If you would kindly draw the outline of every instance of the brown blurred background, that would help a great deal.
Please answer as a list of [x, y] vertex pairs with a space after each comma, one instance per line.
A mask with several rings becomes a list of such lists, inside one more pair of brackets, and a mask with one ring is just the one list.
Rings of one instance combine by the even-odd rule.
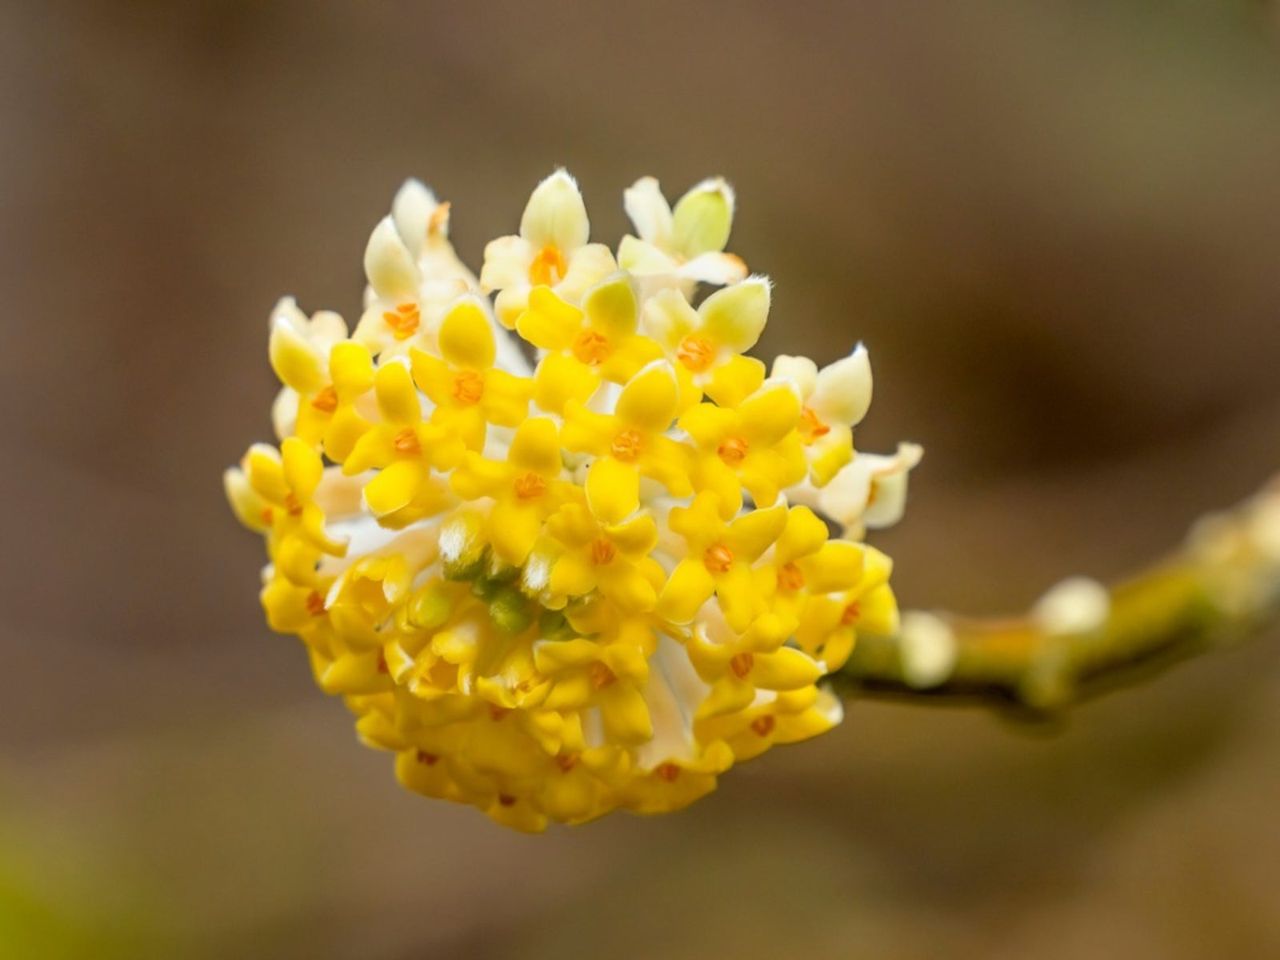
[[980, 612], [1020, 608], [1064, 574], [1119, 575], [1173, 544], [1193, 516], [1244, 495], [1280, 465], [1280, 17], [1263, 2], [923, 2], [694, 4], [161, 2], [39, 3], [0, 3], [0, 398], [6, 411], [0, 645], [0, 957], [569, 958], [1280, 957], [1280, 633], [1214, 656], [1079, 710], [1062, 729], [1025, 731], [982, 713], [857, 703], [837, 733], [745, 765], [689, 812], [650, 821], [624, 816], [531, 839], [396, 788], [389, 759], [356, 745], [346, 712], [314, 690], [299, 646], [265, 629], [255, 597], [261, 544], [237, 527], [221, 500], [219, 471], [269, 430], [265, 315], [281, 293], [355, 317], [363, 242], [403, 177], [419, 175], [454, 203], [454, 240], [474, 265], [487, 238], [512, 230], [532, 184], [559, 163], [581, 178], [601, 240], [622, 234], [621, 189], [646, 172], [676, 193], [706, 174], [725, 173], [740, 191], [734, 249], [777, 281], [774, 319], [760, 353], [807, 351], [828, 361], [864, 339], [876, 364], [877, 400], [859, 444], [869, 450], [911, 438], [927, 446], [905, 525], [875, 540], [895, 555], [904, 603]]

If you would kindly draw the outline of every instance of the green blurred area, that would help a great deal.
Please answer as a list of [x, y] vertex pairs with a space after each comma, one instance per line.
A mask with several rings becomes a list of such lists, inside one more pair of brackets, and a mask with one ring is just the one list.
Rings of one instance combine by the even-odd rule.
[[269, 432], [265, 316], [279, 294], [356, 315], [364, 241], [403, 177], [420, 176], [451, 202], [458, 251], [477, 266], [484, 240], [512, 230], [531, 186], [558, 163], [580, 177], [599, 239], [622, 235], [621, 189], [651, 172], [673, 193], [714, 172], [736, 184], [740, 208], [731, 248], [776, 282], [773, 321], [758, 352], [838, 357], [860, 338], [870, 346], [878, 392], [860, 449], [913, 439], [927, 447], [904, 525], [873, 540], [893, 555], [903, 603], [977, 613], [1019, 609], [1065, 574], [1120, 575], [1174, 544], [1193, 517], [1245, 495], [1280, 465], [1280, 177], [1280, 14], [1263, 2], [727, 4], [723, 5], [208, 3], [5, 4], [0, 10], [0, 255], [0, 403], [6, 414], [4, 565], [0, 583], [0, 957], [609, 958], [690, 957], [1268, 958], [1280, 955], [1280, 836], [1271, 820], [1280, 790], [1280, 635], [1272, 634], [1085, 707], [1059, 727], [1023, 729], [982, 713], [857, 702], [835, 733], [744, 765], [690, 811], [653, 820], [623, 816], [534, 838], [507, 833], [473, 812], [408, 796], [394, 784], [390, 759], [357, 745], [346, 711], [314, 690], [300, 646], [266, 631], [255, 598], [261, 544], [237, 528], [221, 500], [219, 471]]

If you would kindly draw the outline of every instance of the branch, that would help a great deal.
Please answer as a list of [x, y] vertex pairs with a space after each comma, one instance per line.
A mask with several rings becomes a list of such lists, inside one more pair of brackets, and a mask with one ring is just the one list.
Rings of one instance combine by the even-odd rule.
[[979, 703], [1034, 715], [1050, 714], [1120, 685], [1130, 683], [1178, 661], [1248, 635], [1280, 615], [1280, 477], [1259, 494], [1230, 511], [1200, 519], [1177, 552], [1109, 590], [1083, 577], [1062, 582], [1042, 598], [1026, 616], [999, 620], [976, 620], [943, 613], [907, 612], [896, 636], [860, 635], [850, 661], [831, 678], [847, 697], [872, 696], [928, 701]]

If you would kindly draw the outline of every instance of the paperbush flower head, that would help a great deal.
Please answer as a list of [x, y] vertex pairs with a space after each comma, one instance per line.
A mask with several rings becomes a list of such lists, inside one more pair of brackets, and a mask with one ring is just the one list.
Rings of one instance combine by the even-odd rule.
[[771, 306], [770, 284], [726, 252], [735, 196], [721, 179], [699, 183], [671, 207], [652, 178], [641, 179], [624, 196], [636, 230], [614, 253], [590, 240], [586, 209], [574, 179], [559, 170], [535, 188], [515, 235], [490, 242], [478, 281], [458, 260], [447, 237], [449, 208], [414, 180], [403, 187], [365, 250], [366, 308], [354, 332], [333, 312], [305, 316], [289, 298], [272, 312], [269, 359], [283, 386], [272, 412], [279, 445], [255, 444], [224, 481], [239, 520], [267, 540], [261, 597], [270, 627], [303, 640], [319, 687], [345, 699], [364, 743], [396, 753], [396, 776], [413, 791], [476, 805], [498, 821], [525, 830], [585, 821], [617, 808], [654, 813], [678, 808], [706, 793], [735, 761], [823, 732], [841, 720], [841, 704], [820, 680], [846, 661], [860, 631], [892, 632], [897, 621], [888, 557], [860, 543], [864, 527], [897, 520], [918, 449], [905, 444], [893, 458], [855, 453], [852, 432], [871, 402], [871, 371], [864, 348], [822, 369], [805, 358], [779, 357], [771, 369], [745, 354], [761, 337]]

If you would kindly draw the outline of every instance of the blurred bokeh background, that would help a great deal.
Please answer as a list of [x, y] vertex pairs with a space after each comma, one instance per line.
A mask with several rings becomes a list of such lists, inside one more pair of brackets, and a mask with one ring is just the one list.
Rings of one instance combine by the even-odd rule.
[[486, 238], [510, 231], [534, 182], [561, 163], [581, 178], [600, 240], [623, 233], [620, 190], [647, 172], [676, 193], [711, 172], [727, 175], [740, 192], [733, 249], [776, 280], [774, 318], [760, 354], [800, 350], [829, 361], [864, 339], [876, 364], [877, 399], [859, 445], [870, 450], [909, 437], [927, 446], [905, 524], [875, 540], [896, 556], [903, 603], [980, 613], [1021, 608], [1064, 574], [1120, 575], [1175, 543], [1194, 516], [1244, 496], [1280, 464], [1280, 16], [1265, 2], [964, 2], [646, 4], [193, 2], [0, 3], [0, 396], [5, 426], [0, 651], [0, 957], [567, 958], [834, 957], [1280, 957], [1280, 632], [1081, 708], [1061, 728], [1024, 730], [982, 712], [859, 703], [836, 733], [744, 766], [689, 812], [653, 820], [625, 816], [532, 839], [501, 830], [473, 811], [421, 800], [395, 786], [389, 758], [357, 746], [346, 711], [314, 689], [299, 644], [267, 633], [255, 597], [261, 544], [236, 526], [221, 500], [220, 471], [269, 430], [265, 316], [280, 293], [355, 317], [364, 241], [403, 177], [419, 175], [454, 203], [454, 240], [474, 265]]

